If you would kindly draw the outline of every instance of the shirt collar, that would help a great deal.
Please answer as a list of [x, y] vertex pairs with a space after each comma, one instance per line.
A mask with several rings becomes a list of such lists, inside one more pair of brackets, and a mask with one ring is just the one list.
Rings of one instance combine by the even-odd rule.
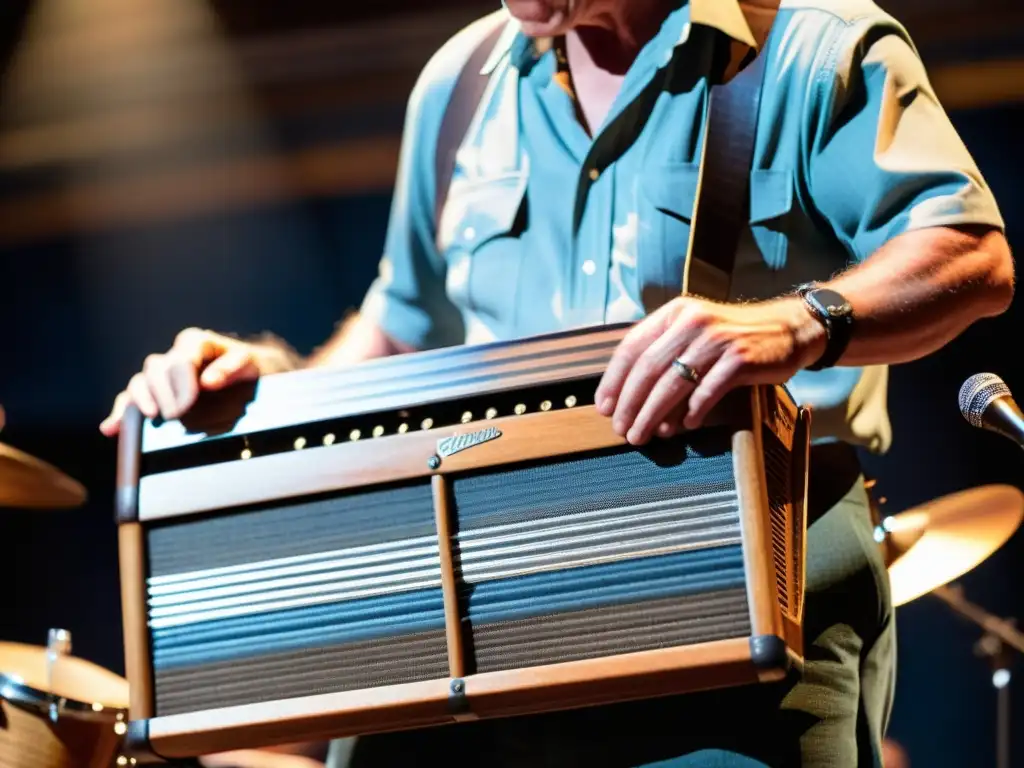
[[[688, 4], [690, 8], [690, 23], [699, 24], [717, 29], [735, 40], [757, 50], [758, 45], [739, 0], [689, 0]], [[687, 26], [679, 43], [685, 42], [689, 33], [689, 26]]]
[[[662, 30], [663, 34], [667, 26], [678, 22], [678, 17], [685, 12], [687, 16], [673, 47], [678, 47], [688, 41], [692, 23], [711, 27], [724, 33], [736, 41], [756, 50], [759, 46], [738, 0], [686, 0], [681, 8], [670, 15]], [[549, 46], [538, 46], [536, 41], [522, 33], [518, 22], [504, 11], [507, 18], [506, 27], [481, 70], [482, 75], [489, 75], [507, 55], [512, 64], [521, 70], [527, 67]]]

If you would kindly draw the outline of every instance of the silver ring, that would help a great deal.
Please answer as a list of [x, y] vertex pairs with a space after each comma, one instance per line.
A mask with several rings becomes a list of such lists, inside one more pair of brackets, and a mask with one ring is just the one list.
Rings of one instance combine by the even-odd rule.
[[679, 358], [672, 361], [672, 366], [676, 373], [680, 375], [684, 379], [694, 384], [698, 384], [700, 380], [700, 376], [696, 370], [691, 366], [683, 362]]

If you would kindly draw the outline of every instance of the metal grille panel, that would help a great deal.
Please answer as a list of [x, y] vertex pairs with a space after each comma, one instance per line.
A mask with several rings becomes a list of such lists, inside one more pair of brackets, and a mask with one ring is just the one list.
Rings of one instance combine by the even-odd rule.
[[156, 677], [157, 714], [161, 716], [245, 704], [443, 678], [449, 674], [444, 632], [442, 628], [431, 632], [411, 635], [401, 635], [355, 643], [330, 646], [312, 644], [301, 650], [244, 657], [229, 661], [158, 671]]
[[345, 494], [334, 497], [156, 526], [149, 531], [150, 577], [147, 584], [157, 715], [445, 677], [448, 671], [439, 557], [430, 486], [422, 484]]
[[460, 602], [473, 670], [484, 672], [648, 650], [749, 635], [750, 628], [738, 506], [731, 453], [721, 448], [727, 441], [712, 439], [699, 448], [682, 440], [659, 444], [654, 453], [629, 448], [602, 452], [566, 461], [485, 473], [456, 480], [452, 487], [458, 528], [453, 545], [461, 586]]
[[473, 630], [473, 648], [477, 671], [482, 672], [520, 668], [541, 664], [552, 664], [623, 653], [643, 651], [749, 635], [750, 627], [745, 588], [740, 587], [681, 597], [645, 601], [480, 625]]
[[221, 515], [156, 524], [148, 529], [148, 551], [150, 575], [154, 580], [180, 574], [196, 575], [206, 570], [238, 566], [249, 569], [254, 563], [318, 554], [335, 550], [431, 536], [435, 534], [429, 485], [418, 483], [315, 499]]

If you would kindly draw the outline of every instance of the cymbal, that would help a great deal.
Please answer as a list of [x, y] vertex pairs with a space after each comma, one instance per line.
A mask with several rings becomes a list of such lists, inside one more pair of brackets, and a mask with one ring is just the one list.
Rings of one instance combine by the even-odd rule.
[[894, 557], [888, 568], [894, 606], [903, 605], [952, 581], [976, 567], [1001, 547], [1024, 521], [1024, 493], [1010, 485], [989, 485], [949, 495], [883, 520], [880, 525], [877, 537], [887, 545]]
[[5, 444], [0, 444], [0, 507], [47, 509], [71, 508], [82, 505], [87, 497], [87, 492], [81, 484], [47, 463]]

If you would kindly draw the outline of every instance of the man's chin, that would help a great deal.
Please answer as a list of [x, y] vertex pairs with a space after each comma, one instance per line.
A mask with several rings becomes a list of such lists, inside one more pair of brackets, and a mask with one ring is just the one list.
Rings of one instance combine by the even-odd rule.
[[562, 11], [555, 11], [543, 20], [535, 19], [528, 20], [517, 17], [521, 30], [526, 36], [539, 38], [564, 35], [571, 25], [567, 23], [566, 14]]

